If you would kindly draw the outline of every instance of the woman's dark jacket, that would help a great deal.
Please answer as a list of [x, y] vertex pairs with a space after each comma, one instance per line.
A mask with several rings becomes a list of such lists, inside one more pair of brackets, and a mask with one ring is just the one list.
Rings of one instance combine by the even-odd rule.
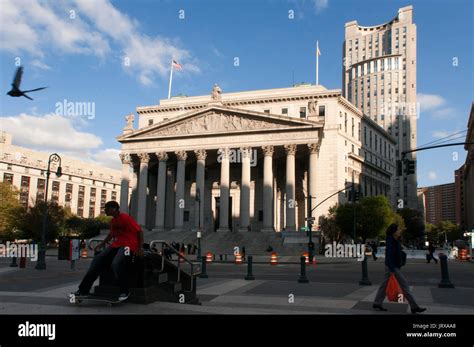
[[402, 248], [400, 242], [390, 235], [386, 240], [385, 261], [385, 265], [389, 268], [391, 272], [395, 272], [395, 268], [399, 268], [404, 265], [404, 261], [402, 253]]

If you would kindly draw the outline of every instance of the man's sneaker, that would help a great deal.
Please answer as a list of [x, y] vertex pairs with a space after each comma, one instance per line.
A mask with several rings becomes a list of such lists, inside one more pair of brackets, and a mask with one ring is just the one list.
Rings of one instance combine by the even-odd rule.
[[118, 298], [118, 301], [121, 302], [122, 302], [128, 299], [129, 297], [129, 293], [121, 293]]
[[85, 293], [87, 292], [83, 292], [79, 290], [75, 291], [77, 292], [71, 293], [75, 296], [89, 296], [90, 294], [89, 292]]

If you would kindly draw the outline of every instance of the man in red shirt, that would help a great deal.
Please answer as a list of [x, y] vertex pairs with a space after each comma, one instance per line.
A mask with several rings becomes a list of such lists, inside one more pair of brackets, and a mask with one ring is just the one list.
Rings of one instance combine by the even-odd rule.
[[[105, 267], [111, 266], [115, 276], [119, 282], [120, 290], [119, 301], [124, 301], [128, 299], [129, 295], [129, 291], [128, 278], [126, 270], [126, 258], [135, 255], [140, 257], [143, 256], [143, 232], [141, 228], [132, 217], [125, 213], [120, 212], [120, 205], [115, 201], [110, 201], [105, 204], [105, 212], [107, 216], [114, 216], [110, 223], [110, 231], [106, 238], [98, 245], [94, 248], [97, 250], [106, 247], [103, 251], [96, 255], [93, 260], [87, 273], [79, 286], [79, 290], [73, 295], [80, 296], [89, 295], [90, 290], [94, 282]], [[110, 240], [114, 240], [110, 246], [105, 247]]]

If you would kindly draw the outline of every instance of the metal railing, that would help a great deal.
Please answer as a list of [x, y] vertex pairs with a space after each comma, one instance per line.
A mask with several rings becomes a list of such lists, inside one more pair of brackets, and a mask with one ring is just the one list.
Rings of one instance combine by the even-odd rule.
[[[154, 240], [150, 242], [150, 250], [161, 255], [162, 259], [160, 272], [163, 272], [165, 264], [166, 257], [165, 250], [170, 250], [172, 254], [176, 254], [178, 258], [177, 261], [177, 282], [180, 283], [181, 281], [181, 271], [187, 273], [191, 278], [191, 285], [189, 290], [192, 291], [194, 287], [194, 281], [193, 277], [198, 276], [201, 272], [200, 264], [192, 262], [185, 257], [176, 249], [170, 245], [166, 241], [160, 240]], [[190, 265], [190, 273], [188, 273], [184, 270], [181, 269], [181, 263], [182, 261]], [[161, 250], [159, 250], [155, 247], [155, 243], [161, 246]]]

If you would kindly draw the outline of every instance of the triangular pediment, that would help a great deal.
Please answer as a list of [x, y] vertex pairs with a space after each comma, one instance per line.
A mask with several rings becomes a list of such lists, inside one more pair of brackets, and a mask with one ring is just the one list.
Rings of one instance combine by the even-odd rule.
[[148, 127], [137, 130], [132, 133], [120, 137], [119, 140], [135, 140], [139, 138], [153, 138], [172, 137], [229, 133], [281, 130], [295, 128], [318, 128], [322, 126], [320, 123], [307, 120], [246, 110], [224, 107], [213, 106], [177, 117]]

